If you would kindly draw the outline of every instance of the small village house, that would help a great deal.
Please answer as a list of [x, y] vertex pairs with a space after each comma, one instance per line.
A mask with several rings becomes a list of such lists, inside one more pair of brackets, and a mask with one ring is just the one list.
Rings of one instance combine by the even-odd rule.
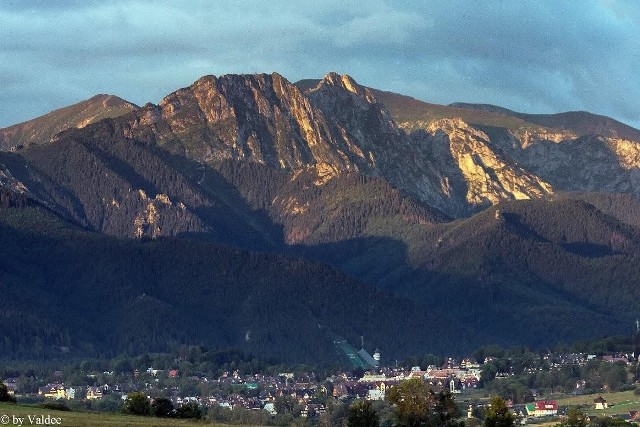
[[558, 406], [556, 401], [552, 400], [541, 400], [534, 403], [528, 404], [526, 405], [527, 415], [531, 417], [541, 417], [546, 416], [557, 415]]
[[91, 386], [87, 387], [86, 398], [88, 400], [98, 400], [102, 398], [103, 396], [103, 392], [102, 388], [98, 387]]
[[601, 396], [598, 396], [594, 401], [595, 409], [598, 410], [603, 410], [608, 408], [608, 404], [606, 400]]
[[65, 399], [67, 396], [66, 391], [64, 385], [60, 384], [49, 384], [46, 386], [38, 388], [38, 395], [42, 396], [46, 398], [57, 399]]

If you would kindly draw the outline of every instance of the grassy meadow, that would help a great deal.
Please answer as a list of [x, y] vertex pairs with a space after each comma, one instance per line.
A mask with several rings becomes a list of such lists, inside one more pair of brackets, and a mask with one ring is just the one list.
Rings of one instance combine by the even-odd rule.
[[[590, 415], [612, 415], [626, 413], [632, 410], [640, 410], [640, 396], [634, 394], [633, 390], [627, 391], [577, 396], [573, 396], [557, 399], [558, 406], [579, 406], [584, 413]], [[595, 410], [593, 401], [600, 395], [607, 401], [609, 408], [602, 410]]]
[[[171, 419], [161, 419], [153, 417], [143, 417], [106, 413], [77, 412], [67, 411], [59, 411], [41, 408], [29, 405], [12, 404], [0, 403], [0, 422], [3, 425], [15, 426], [13, 419], [14, 416], [24, 418], [23, 426], [35, 425], [37, 424], [30, 424], [27, 415], [49, 415], [52, 417], [61, 418], [61, 427], [161, 427], [188, 426], [204, 426], [223, 427], [226, 425], [218, 424], [213, 424], [208, 421], [181, 420]], [[1, 418], [8, 415], [8, 423], [5, 424], [6, 419]]]

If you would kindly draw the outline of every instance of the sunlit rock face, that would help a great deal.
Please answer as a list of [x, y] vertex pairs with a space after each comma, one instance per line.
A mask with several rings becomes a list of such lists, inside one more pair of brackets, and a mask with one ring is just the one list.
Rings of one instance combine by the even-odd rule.
[[[375, 97], [382, 93], [362, 86], [349, 76], [330, 73], [302, 90], [277, 73], [270, 74], [207, 76], [168, 95], [159, 103], [138, 108], [115, 97], [102, 95], [72, 107], [74, 120], [59, 114], [43, 116], [50, 125], [84, 128], [82, 138], [90, 135], [99, 140], [115, 138], [145, 143], [192, 160], [195, 164], [212, 166], [228, 159], [254, 162], [294, 175], [312, 168], [316, 174], [314, 185], [320, 187], [341, 174], [354, 172], [382, 178], [396, 188], [453, 217], [461, 217], [504, 200], [536, 199], [549, 196], [558, 191], [612, 191], [640, 194], [640, 151], [637, 141], [626, 137], [634, 132], [609, 132], [600, 136], [581, 133], [566, 126], [575, 115], [584, 129], [589, 129], [585, 113], [567, 114], [555, 120], [563, 126], [556, 128], [526, 122], [528, 116], [508, 117], [494, 113], [435, 106], [448, 112], [436, 119], [407, 115], [398, 125], [387, 108]], [[144, 219], [160, 217], [145, 205], [132, 228], [139, 231]], [[494, 114], [484, 125], [457, 117], [458, 113], [477, 119], [483, 114]], [[106, 199], [105, 205], [114, 210], [126, 197]], [[305, 207], [289, 200], [289, 211], [302, 213]], [[117, 110], [121, 118], [95, 123], [100, 117], [115, 117]], [[18, 128], [7, 128], [3, 134], [16, 133]], [[48, 139], [53, 144], [65, 133]], [[159, 213], [160, 201], [153, 201], [153, 206]]]
[[334, 136], [322, 112], [312, 106], [310, 100], [295, 86], [278, 74], [232, 75], [219, 77], [205, 76], [189, 87], [177, 91], [164, 98], [158, 106], [148, 105], [130, 122], [125, 132], [128, 137], [148, 136], [150, 132], [158, 143], [170, 145], [173, 150], [182, 150], [188, 157], [207, 162], [233, 158], [253, 161], [277, 168], [293, 169], [306, 165], [325, 162], [345, 170], [358, 169], [351, 158], [363, 156], [359, 149], [346, 143], [340, 135]]
[[[552, 187], [533, 174], [514, 164], [490, 147], [490, 139], [486, 134], [471, 127], [460, 119], [444, 119], [431, 123], [427, 129], [439, 142], [448, 146], [454, 165], [459, 171], [467, 188], [465, 199], [470, 205], [495, 204], [502, 200], [539, 198], [552, 192]], [[448, 165], [442, 165], [444, 169]]]
[[512, 164], [518, 164], [549, 184], [557, 191], [618, 192], [640, 195], [640, 143], [636, 141], [593, 135], [578, 136], [562, 134], [550, 135], [545, 132], [536, 133], [528, 133], [528, 138], [525, 142], [512, 134], [506, 139], [491, 139], [491, 146], [505, 153]]

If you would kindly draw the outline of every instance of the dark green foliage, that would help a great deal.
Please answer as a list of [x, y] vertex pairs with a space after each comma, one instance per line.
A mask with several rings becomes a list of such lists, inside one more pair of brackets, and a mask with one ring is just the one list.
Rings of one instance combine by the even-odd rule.
[[617, 418], [603, 416], [595, 419], [588, 424], [589, 427], [637, 427], [637, 423], [629, 423], [624, 420]]
[[274, 406], [277, 413], [283, 415], [299, 416], [301, 409], [295, 397], [283, 395], [284, 396], [279, 396], [275, 399]]
[[558, 426], [561, 427], [586, 427], [588, 422], [585, 416], [579, 408], [575, 407], [568, 408], [566, 419], [561, 422]]
[[71, 410], [68, 405], [64, 402], [59, 401], [55, 400], [57, 401], [48, 401], [39, 405], [41, 407], [45, 409], [55, 410], [60, 411], [71, 411]]
[[626, 224], [637, 227], [640, 226], [640, 217], [636, 214], [640, 208], [640, 199], [630, 194], [614, 193], [562, 193], [557, 196], [558, 200], [582, 200], [592, 205], [602, 212], [606, 214], [614, 217]]
[[7, 402], [16, 403], [16, 398], [8, 393], [8, 392], [7, 388], [4, 383], [0, 382], [0, 402]]
[[151, 405], [148, 398], [144, 393], [140, 392], [132, 392], [128, 394], [126, 399], [123, 404], [122, 409], [122, 413], [130, 415], [147, 416], [151, 415], [152, 411]]
[[[640, 277], [637, 248], [638, 234], [636, 229], [580, 201], [506, 203], [500, 207], [501, 218], [497, 220], [492, 209], [469, 219], [443, 225], [414, 225], [407, 219], [399, 229], [391, 222], [384, 223], [390, 236], [399, 231], [409, 236], [422, 229], [421, 239], [410, 237], [405, 244], [399, 239], [366, 236], [373, 223], [393, 212], [404, 212], [404, 217], [430, 221], [428, 214], [400, 197], [386, 208], [372, 196], [382, 184], [373, 179], [354, 176], [336, 179], [336, 189], [343, 188], [354, 202], [361, 198], [371, 217], [354, 208], [354, 220], [344, 221], [339, 216], [328, 216], [321, 223], [312, 217], [285, 226], [286, 230], [316, 230], [306, 238], [311, 241], [338, 240], [341, 234], [322, 230], [341, 230], [358, 238], [329, 244], [292, 247], [291, 252], [325, 260], [356, 276], [393, 290], [428, 306], [432, 316], [432, 329], [443, 328], [456, 329], [461, 339], [454, 343], [435, 342], [446, 334], [442, 331], [429, 339], [431, 343], [451, 351], [452, 344], [468, 350], [477, 342], [490, 340], [493, 335], [512, 342], [532, 345], [553, 344], [560, 339], [569, 342], [599, 334], [622, 332], [636, 307], [635, 277]], [[28, 223], [32, 230], [4, 246], [7, 269], [0, 286], [26, 281], [41, 286], [43, 296], [51, 293], [50, 285], [45, 286], [45, 275], [55, 272], [49, 282], [69, 288], [81, 282], [97, 284], [106, 289], [118, 288], [116, 293], [106, 292], [106, 300], [128, 299], [138, 286], [146, 296], [152, 295], [145, 277], [158, 278], [161, 287], [173, 287], [188, 276], [195, 293], [204, 292], [195, 283], [240, 282], [219, 260], [213, 263], [229, 274], [213, 278], [206, 274], [203, 265], [196, 266], [194, 273], [167, 271], [164, 262], [183, 262], [174, 256], [157, 256], [178, 249], [180, 244], [152, 242], [129, 248], [126, 244], [95, 237], [61, 246], [46, 238], [36, 245], [36, 233], [68, 233], [60, 223], [39, 219]], [[4, 348], [12, 355], [43, 355], [50, 346], [67, 347], [71, 344], [68, 326], [59, 328], [50, 316], [37, 315], [31, 310], [18, 312], [15, 305], [3, 313], [7, 330]], [[265, 206], [274, 194], [290, 197], [296, 193], [279, 192], [287, 179], [258, 165], [229, 163], [222, 175], [235, 183], [243, 176], [250, 177], [240, 193], [245, 194], [252, 180], [273, 181], [275, 189], [264, 199], [256, 192], [248, 210]], [[152, 337], [145, 325], [134, 337], [112, 345], [135, 353], [155, 348], [161, 351], [162, 343], [178, 344], [188, 342], [182, 332], [167, 330], [170, 336]], [[135, 315], [151, 325], [149, 319], [160, 312], [177, 324], [176, 303], [163, 304], [167, 299], [131, 300]], [[302, 200], [320, 211], [326, 202], [326, 212], [347, 212], [349, 203], [338, 209], [328, 190], [306, 190], [316, 195]], [[113, 246], [115, 252], [96, 261], [82, 253], [86, 241], [86, 251], [95, 252], [98, 245]], [[8, 210], [2, 214], [15, 226], [21, 223], [20, 215], [37, 217], [34, 210]], [[249, 284], [276, 271], [257, 266], [271, 258], [254, 261], [256, 272]], [[323, 281], [313, 273], [320, 271], [315, 267], [300, 277], [318, 284]], [[444, 320], [443, 312], [466, 323], [468, 330]], [[351, 332], [339, 331], [342, 336], [355, 341], [363, 332], [352, 328]], [[251, 350], [273, 349], [272, 342], [250, 343]], [[311, 178], [301, 174], [297, 180], [303, 187], [312, 189]], [[187, 253], [208, 251], [201, 244], [193, 243]], [[88, 259], [83, 265], [67, 263], [71, 256]], [[122, 314], [121, 321], [139, 321], [131, 314]], [[237, 341], [225, 339], [212, 342], [235, 346]], [[447, 239], [438, 244], [438, 235], [450, 229]], [[287, 278], [278, 273], [269, 286]], [[233, 332], [237, 340], [252, 328], [248, 327], [242, 332]], [[33, 271], [30, 260], [41, 258], [44, 254]], [[92, 316], [85, 305], [80, 316]], [[361, 313], [373, 316], [371, 307]], [[102, 350], [86, 346], [85, 352]], [[385, 309], [380, 309], [389, 318], [395, 318]], [[305, 313], [318, 318], [318, 314], [313, 310]], [[23, 297], [32, 291], [22, 287]], [[64, 296], [51, 294], [51, 301]], [[407, 258], [415, 260], [414, 266], [407, 263]], [[329, 226], [335, 219], [340, 226]], [[478, 311], [479, 306], [492, 308]]]
[[201, 408], [199, 404], [195, 402], [189, 402], [178, 407], [176, 417], [184, 419], [189, 419], [200, 420], [202, 417], [202, 412]]
[[392, 387], [388, 392], [387, 398], [395, 407], [396, 425], [405, 427], [422, 426], [436, 427], [451, 426], [457, 426], [460, 424], [455, 420], [460, 414], [451, 394], [447, 392], [434, 393], [421, 379], [410, 379]]
[[[392, 235], [392, 225], [387, 229], [379, 229], [379, 222], [386, 221], [407, 225], [440, 223], [448, 219], [444, 214], [423, 205], [395, 189], [382, 179], [354, 173], [345, 173], [337, 176], [322, 185], [313, 184], [319, 179], [316, 171], [312, 169], [296, 174], [293, 180], [288, 173], [275, 171], [264, 166], [247, 162], [228, 161], [215, 165], [220, 172], [255, 209], [267, 209], [272, 220], [284, 226], [285, 242], [311, 244], [337, 242], [375, 234]], [[291, 200], [305, 209], [299, 210], [292, 209]]]
[[28, 200], [26, 194], [16, 192], [4, 187], [0, 187], [0, 208], [4, 208], [17, 207], [17, 208], [26, 207], [28, 203]]
[[490, 405], [486, 412], [485, 427], [510, 427], [515, 425], [515, 421], [513, 415], [509, 411], [503, 399], [497, 396], [493, 396], [490, 400]]
[[325, 425], [334, 426], [346, 426], [347, 420], [349, 413], [349, 405], [346, 403], [330, 401], [327, 407], [327, 412], [321, 416], [321, 420]]
[[[487, 388], [491, 393], [494, 393], [502, 397], [511, 399], [515, 403], [525, 403], [534, 401], [534, 398], [530, 388], [521, 381], [512, 379], [501, 379], [490, 382]], [[575, 381], [570, 383], [575, 387]], [[563, 386], [567, 384], [567, 380]]]
[[[91, 229], [113, 235], [128, 237], [143, 236], [150, 237], [184, 235], [208, 235], [208, 239], [256, 248], [270, 247], [265, 241], [270, 231], [261, 228], [257, 221], [247, 218], [248, 214], [241, 200], [231, 200], [232, 189], [219, 188], [225, 184], [215, 178], [215, 171], [198, 169], [199, 165], [175, 158], [165, 152], [156, 150], [144, 145], [112, 138], [97, 139], [78, 136], [78, 138], [65, 138], [55, 146], [38, 147], [26, 152], [29, 168], [13, 166], [18, 178], [62, 215]], [[204, 190], [190, 179], [189, 173], [206, 174], [208, 181], [214, 180], [213, 188]], [[5, 154], [0, 156], [0, 161], [21, 162]], [[149, 221], [149, 208], [154, 210], [153, 219]]]
[[156, 398], [151, 405], [152, 413], [155, 416], [161, 418], [170, 418], [175, 416], [176, 412], [173, 404], [170, 399], [166, 398]]
[[412, 379], [401, 383], [391, 388], [388, 392], [387, 400], [395, 405], [395, 411], [397, 419], [397, 425], [410, 427], [424, 425], [428, 422], [432, 404], [431, 395], [431, 391], [425, 383], [419, 379]]
[[[454, 332], [451, 325], [420, 307], [350, 278], [328, 267], [283, 256], [244, 252], [197, 241], [162, 239], [146, 242], [123, 240], [81, 231], [38, 208], [0, 210], [0, 227], [3, 243], [0, 247], [0, 257], [3, 267], [0, 285], [4, 301], [11, 302], [6, 311], [1, 312], [0, 329], [4, 338], [3, 358], [38, 357], [61, 353], [61, 348], [67, 347], [75, 354], [91, 355], [121, 353], [138, 354], [150, 351], [165, 351], [182, 344], [203, 343], [212, 347], [240, 347], [255, 354], [284, 360], [335, 361], [340, 359], [334, 348], [334, 333], [356, 343], [362, 334], [389, 356], [416, 353], [425, 345], [436, 349], [440, 334]], [[129, 370], [132, 366], [113, 366], [117, 370]], [[430, 329], [416, 327], [430, 324]]]
[[265, 425], [268, 418], [267, 414], [260, 411], [253, 411], [242, 408], [236, 408], [232, 409], [216, 405], [212, 405], [208, 412], [207, 418], [214, 423], [227, 423], [241, 425], [249, 424], [250, 425]]
[[435, 395], [435, 404], [430, 417], [430, 426], [460, 427], [464, 426], [464, 422], [457, 421], [457, 419], [460, 415], [460, 411], [452, 395], [449, 391], [445, 390]]
[[377, 413], [373, 408], [371, 402], [367, 401], [355, 401], [349, 408], [349, 414], [347, 418], [347, 427], [379, 427], [379, 419]]
[[[531, 389], [543, 390], [548, 393], [563, 391], [569, 393], [575, 391], [576, 385], [583, 382], [585, 389], [597, 391], [602, 390], [620, 391], [628, 389], [629, 368], [623, 363], [612, 363], [601, 360], [591, 360], [583, 364], [565, 364], [559, 368], [550, 368], [551, 364], [558, 362], [557, 359], [546, 360], [539, 355], [520, 349], [503, 350], [502, 356], [484, 365], [481, 377], [483, 386], [490, 392], [505, 399], [511, 399], [515, 403], [525, 403], [534, 401]], [[496, 373], [511, 373], [516, 374], [507, 378], [495, 379]], [[523, 366], [529, 368], [528, 372], [524, 371]]]
[[[413, 292], [414, 297], [445, 302], [464, 301], [449, 307], [481, 328], [483, 323], [511, 342], [540, 346], [552, 335], [555, 342], [562, 340], [569, 342], [599, 334], [628, 332], [633, 320], [629, 314], [637, 311], [638, 289], [635, 283], [640, 276], [638, 243], [640, 239], [639, 231], [581, 201], [529, 201], [505, 203], [463, 221], [457, 221], [445, 238], [431, 246], [426, 241], [417, 247], [424, 249], [421, 256], [409, 246], [410, 255], [422, 260], [421, 265], [436, 271], [430, 278], [419, 271], [396, 291]], [[476, 310], [479, 306], [492, 307], [492, 310]], [[577, 326], [589, 324], [589, 328]], [[418, 277], [424, 280], [421, 286]], [[435, 309], [444, 309], [440, 304]]]

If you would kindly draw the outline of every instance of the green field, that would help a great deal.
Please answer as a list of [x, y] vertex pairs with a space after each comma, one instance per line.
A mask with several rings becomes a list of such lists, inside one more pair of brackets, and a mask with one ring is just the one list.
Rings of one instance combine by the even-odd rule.
[[[19, 417], [24, 419], [23, 426], [38, 425], [34, 423], [30, 425], [27, 415], [50, 415], [51, 417], [60, 418], [60, 427], [83, 427], [87, 426], [96, 427], [160, 427], [183, 426], [204, 426], [223, 427], [226, 425], [218, 424], [212, 424], [207, 421], [179, 420], [152, 418], [154, 417], [145, 417], [129, 416], [116, 414], [60, 411], [45, 409], [27, 405], [12, 404], [0, 403], [0, 425], [17, 426], [13, 422], [13, 417]], [[1, 418], [6, 415], [10, 418]]]
[[[631, 389], [630, 391], [574, 396], [557, 399], [558, 406], [580, 406], [582, 411], [586, 414], [591, 415], [612, 415], [626, 413], [631, 410], [640, 410], [640, 396], [636, 395]], [[595, 410], [593, 401], [600, 395], [607, 401], [609, 408], [604, 410]]]

